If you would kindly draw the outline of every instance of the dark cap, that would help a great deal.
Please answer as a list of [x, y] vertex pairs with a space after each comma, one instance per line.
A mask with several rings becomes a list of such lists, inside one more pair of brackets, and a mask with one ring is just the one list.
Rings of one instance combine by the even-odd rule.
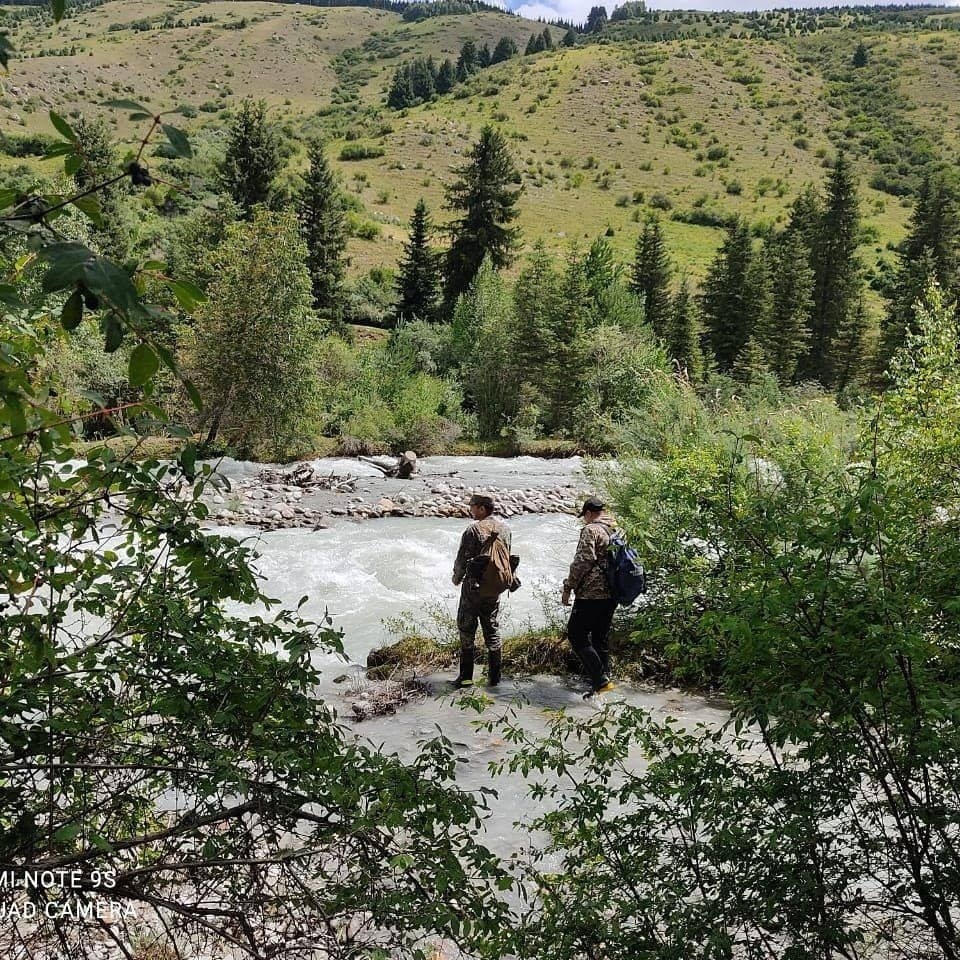
[[604, 502], [595, 497], [589, 497], [584, 503], [578, 515], [582, 517], [588, 512], [601, 512], [605, 506]]
[[470, 505], [483, 507], [492, 513], [494, 510], [494, 501], [491, 496], [480, 494], [473, 494], [470, 499]]

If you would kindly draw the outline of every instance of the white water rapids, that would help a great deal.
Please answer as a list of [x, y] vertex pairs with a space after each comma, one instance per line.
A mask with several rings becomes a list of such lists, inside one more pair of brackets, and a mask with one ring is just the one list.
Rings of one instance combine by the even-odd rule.
[[[333, 654], [320, 659], [325, 676], [321, 691], [345, 713], [344, 687], [331, 683], [340, 674], [359, 670], [371, 648], [398, 638], [383, 621], [409, 613], [419, 624], [429, 620], [424, 609], [438, 606], [449, 618], [455, 614], [458, 590], [451, 582], [452, 564], [466, 519], [394, 517], [360, 522], [335, 518], [325, 530], [287, 529], [264, 533], [247, 528], [220, 527], [217, 532], [243, 539], [260, 554], [255, 566], [265, 579], [265, 592], [294, 607], [305, 594], [309, 599], [301, 611], [307, 617], [320, 618], [328, 611], [334, 626], [344, 631], [344, 650], [356, 666], [349, 667]], [[487, 824], [488, 843], [503, 854], [530, 838], [513, 826], [515, 819], [531, 810], [521, 778], [489, 776], [488, 763], [505, 755], [508, 747], [500, 738], [474, 729], [475, 714], [459, 708], [441, 676], [431, 678], [433, 697], [404, 707], [395, 715], [358, 723], [357, 732], [405, 758], [415, 755], [418, 742], [441, 731], [453, 741], [463, 761], [459, 780], [464, 787], [492, 786], [499, 792]], [[559, 590], [579, 535], [579, 521], [566, 514], [516, 516], [508, 521], [513, 533], [513, 552], [520, 554], [522, 588], [502, 601], [502, 625], [505, 636], [527, 624], [542, 624], [546, 616], [543, 595], [556, 613]], [[499, 488], [549, 486], [552, 481], [582, 476], [580, 459], [558, 460], [437, 457], [421, 461], [421, 473], [447, 475], [454, 469], [471, 486]], [[562, 709], [588, 717], [596, 707], [582, 701], [583, 684], [576, 678], [538, 677], [517, 682], [511, 678], [509, 661], [504, 664], [505, 681], [495, 695], [498, 708], [519, 698], [519, 719], [533, 731], [545, 732], [550, 710]], [[643, 706], [657, 714], [714, 725], [726, 718], [720, 705], [671, 689], [648, 692], [622, 685], [606, 699]], [[322, 470], [357, 474], [356, 461], [316, 461]], [[228, 461], [220, 470], [231, 477], [249, 476], [258, 466]]]

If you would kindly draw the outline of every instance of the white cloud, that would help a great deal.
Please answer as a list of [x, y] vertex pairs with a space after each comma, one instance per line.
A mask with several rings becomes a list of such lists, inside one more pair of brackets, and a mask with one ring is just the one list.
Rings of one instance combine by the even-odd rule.
[[[648, 3], [648, 9], [691, 9], [717, 11], [745, 11], [775, 9], [787, 7], [795, 8], [849, 5], [852, 0], [699, 0], [679, 0], [675, 3], [666, 0], [666, 2]], [[622, 0], [538, 0], [528, 3], [516, 0], [506, 0], [507, 7], [522, 16], [532, 19], [560, 19], [584, 23], [591, 6], [604, 4], [609, 15]], [[952, 0], [947, 6], [960, 6], [960, 0]], [[883, 6], [888, 4], [879, 3], [874, 5]], [[901, 0], [887, 0], [891, 3]]]

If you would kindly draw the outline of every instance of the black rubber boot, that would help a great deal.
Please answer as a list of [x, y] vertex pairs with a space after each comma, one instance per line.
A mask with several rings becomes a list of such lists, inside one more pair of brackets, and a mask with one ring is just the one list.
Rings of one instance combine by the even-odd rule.
[[472, 686], [473, 682], [474, 664], [474, 650], [466, 652], [461, 650], [460, 659], [460, 665], [458, 677], [453, 682], [453, 686], [457, 689]]
[[487, 685], [495, 687], [499, 684], [501, 679], [502, 651], [498, 649], [488, 651], [488, 676]]

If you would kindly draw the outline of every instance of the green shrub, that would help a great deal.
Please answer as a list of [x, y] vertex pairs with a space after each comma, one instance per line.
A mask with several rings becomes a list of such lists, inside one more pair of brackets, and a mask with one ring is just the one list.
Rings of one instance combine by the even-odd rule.
[[378, 158], [384, 156], [385, 151], [383, 147], [373, 144], [351, 143], [347, 143], [340, 149], [339, 158], [342, 161], [357, 161]]

